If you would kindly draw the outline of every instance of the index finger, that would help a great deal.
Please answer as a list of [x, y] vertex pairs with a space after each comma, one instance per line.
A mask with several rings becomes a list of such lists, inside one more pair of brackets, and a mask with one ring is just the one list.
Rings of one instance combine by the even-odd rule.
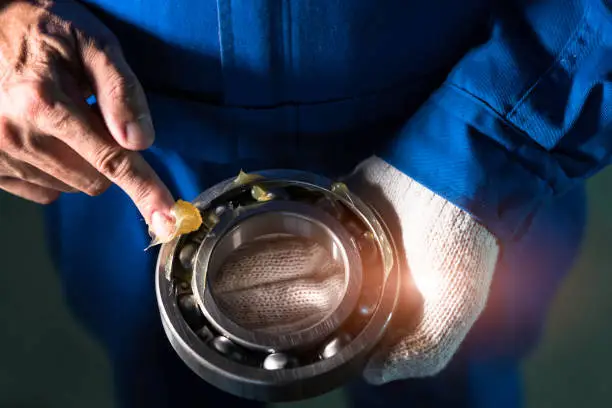
[[30, 116], [36, 118], [35, 126], [45, 133], [61, 140], [87, 161], [103, 175], [123, 190], [131, 199], [157, 236], [163, 237], [171, 233], [174, 227], [174, 219], [169, 213], [175, 201], [169, 190], [140, 153], [122, 148], [111, 136], [102, 122], [86, 105], [73, 101], [56, 88], [53, 93], [61, 92], [64, 96], [56, 96], [53, 104], [43, 104], [38, 113]]

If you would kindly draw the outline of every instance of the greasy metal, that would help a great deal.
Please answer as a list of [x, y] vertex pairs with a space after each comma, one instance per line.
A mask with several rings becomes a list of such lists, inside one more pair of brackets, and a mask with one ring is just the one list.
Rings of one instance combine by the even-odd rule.
[[[156, 292], [162, 323], [168, 339], [179, 356], [200, 377], [219, 388], [241, 397], [264, 401], [291, 401], [317, 396], [341, 385], [347, 380], [359, 374], [373, 349], [382, 338], [398, 301], [400, 282], [395, 249], [390, 234], [375, 212], [343, 185], [309, 173], [279, 170], [257, 173], [264, 178], [255, 178], [241, 185], [229, 179], [205, 191], [194, 202], [207, 221], [200, 230], [163, 245], [160, 249], [156, 271]], [[292, 332], [246, 330], [225, 315], [215, 302], [212, 282], [225, 257], [241, 244], [266, 234], [286, 234], [313, 239], [325, 247], [345, 269], [344, 290], [335, 309], [324, 319], [312, 327]], [[251, 189], [257, 185], [257, 195]]]

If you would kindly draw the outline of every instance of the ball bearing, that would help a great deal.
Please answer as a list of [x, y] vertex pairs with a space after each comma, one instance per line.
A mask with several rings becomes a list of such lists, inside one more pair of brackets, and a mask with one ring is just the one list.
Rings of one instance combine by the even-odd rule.
[[[359, 374], [375, 346], [382, 339], [398, 300], [400, 283], [396, 252], [388, 230], [373, 210], [341, 184], [309, 173], [290, 171], [268, 171], [257, 173], [263, 177], [239, 184], [229, 179], [203, 192], [194, 202], [202, 214], [204, 225], [198, 230], [161, 246], [156, 269], [156, 292], [162, 323], [168, 339], [179, 356], [199, 376], [215, 386], [240, 397], [270, 402], [299, 400], [323, 394]], [[254, 330], [242, 326], [225, 314], [215, 295], [214, 282], [225, 260], [242, 245], [267, 236], [301, 237], [315, 242], [324, 248], [342, 268], [344, 275], [343, 289], [331, 311], [321, 320], [294, 330]]]

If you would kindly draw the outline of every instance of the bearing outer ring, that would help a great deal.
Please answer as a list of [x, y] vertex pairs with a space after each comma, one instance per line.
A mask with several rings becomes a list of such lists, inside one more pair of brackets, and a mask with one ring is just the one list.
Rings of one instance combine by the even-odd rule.
[[[300, 365], [277, 370], [269, 370], [233, 359], [221, 354], [210, 346], [210, 341], [203, 340], [187, 322], [183, 316], [177, 300], [177, 290], [173, 279], [174, 267], [178, 261], [177, 251], [183, 241], [179, 238], [161, 247], [156, 270], [156, 292], [162, 325], [171, 344], [184, 363], [207, 382], [227, 392], [244, 398], [270, 402], [291, 401], [317, 396], [336, 388], [361, 372], [374, 348], [383, 337], [398, 302], [400, 285], [397, 257], [389, 232], [372, 210], [357, 197], [348, 193], [345, 197], [337, 196], [339, 200], [354, 212], [374, 235], [378, 250], [387, 268], [380, 272], [384, 274], [383, 284], [375, 307], [357, 334], [336, 353], [327, 358]], [[333, 182], [309, 173], [290, 171], [258, 172], [265, 177], [315, 190], [331, 192]], [[203, 193], [193, 203], [201, 209], [213, 207], [215, 200], [230, 190], [231, 180], [226, 180]]]

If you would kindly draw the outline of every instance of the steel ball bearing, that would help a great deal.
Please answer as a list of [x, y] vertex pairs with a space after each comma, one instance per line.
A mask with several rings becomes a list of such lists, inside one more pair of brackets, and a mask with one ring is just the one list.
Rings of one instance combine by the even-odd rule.
[[[398, 301], [400, 287], [395, 247], [387, 229], [373, 210], [341, 184], [313, 174], [293, 171], [266, 171], [257, 173], [261, 178], [238, 184], [233, 180], [227, 180], [205, 191], [194, 202], [205, 222], [198, 231], [181, 237], [161, 247], [156, 268], [156, 293], [163, 327], [171, 344], [184, 363], [207, 382], [225, 391], [244, 398], [272, 402], [298, 400], [316, 396], [329, 391], [360, 374], [369, 356], [384, 334]], [[224, 261], [242, 245], [267, 236], [298, 237], [317, 243], [341, 266], [344, 273], [343, 289], [330, 313], [318, 322], [292, 330], [253, 330], [242, 326], [225, 314], [215, 295], [214, 283]]]

